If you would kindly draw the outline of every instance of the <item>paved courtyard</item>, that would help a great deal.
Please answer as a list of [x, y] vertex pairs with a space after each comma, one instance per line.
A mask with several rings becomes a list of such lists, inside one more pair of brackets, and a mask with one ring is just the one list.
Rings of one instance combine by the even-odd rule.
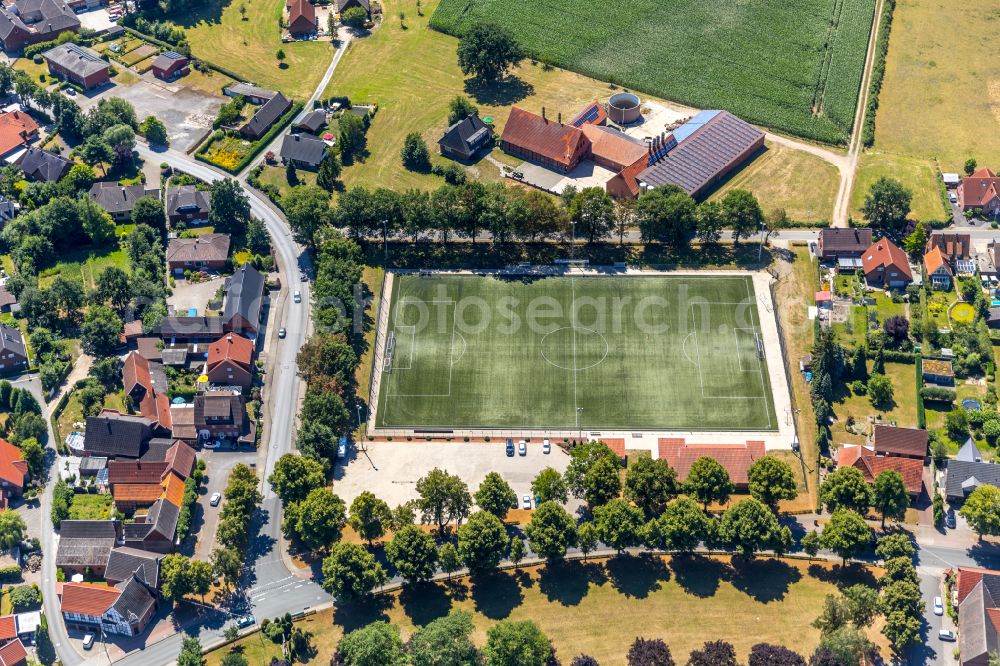
[[225, 278], [220, 276], [203, 282], [192, 282], [181, 279], [177, 279], [172, 293], [167, 298], [168, 305], [173, 307], [175, 312], [179, 314], [186, 314], [189, 309], [193, 308], [197, 310], [199, 315], [204, 315], [208, 302], [222, 285]]

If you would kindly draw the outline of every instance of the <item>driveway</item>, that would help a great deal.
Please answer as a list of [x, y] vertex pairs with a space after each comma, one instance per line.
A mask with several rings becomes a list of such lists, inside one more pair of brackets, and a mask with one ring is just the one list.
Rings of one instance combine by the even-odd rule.
[[148, 73], [141, 75], [140, 81], [130, 86], [113, 85], [93, 95], [80, 95], [76, 98], [84, 111], [104, 98], [121, 97], [133, 105], [140, 120], [151, 115], [157, 117], [165, 124], [171, 148], [186, 151], [201, 141], [211, 129], [215, 117], [226, 100], [220, 95], [216, 96], [175, 84], [170, 84], [160, 81]]
[[[473, 494], [488, 472], [497, 471], [520, 497], [530, 493], [530, 484], [539, 471], [550, 465], [562, 473], [568, 465], [570, 458], [562, 449], [553, 445], [551, 454], [543, 455], [540, 441], [529, 442], [527, 456], [506, 457], [504, 443], [473, 444], [456, 442], [429, 442], [416, 440], [408, 442], [362, 443], [362, 450], [350, 449], [347, 464], [336, 463], [334, 490], [348, 505], [363, 491], [370, 491], [393, 507], [410, 500], [417, 499], [416, 482], [434, 468], [440, 468], [462, 478]], [[568, 510], [572, 511], [576, 508], [571, 500]]]
[[193, 558], [207, 561], [215, 544], [215, 536], [222, 504], [222, 500], [217, 507], [210, 506], [210, 498], [216, 491], [222, 495], [233, 467], [237, 464], [256, 464], [257, 452], [216, 451], [209, 449], [204, 449], [198, 453], [206, 463], [206, 482], [203, 486], [192, 516], [192, 534], [196, 536], [196, 542]]
[[187, 310], [193, 308], [197, 310], [199, 314], [204, 314], [208, 302], [222, 285], [225, 278], [220, 276], [203, 282], [192, 282], [181, 279], [176, 280], [173, 292], [167, 299], [168, 306], [174, 307], [174, 312], [186, 314]]

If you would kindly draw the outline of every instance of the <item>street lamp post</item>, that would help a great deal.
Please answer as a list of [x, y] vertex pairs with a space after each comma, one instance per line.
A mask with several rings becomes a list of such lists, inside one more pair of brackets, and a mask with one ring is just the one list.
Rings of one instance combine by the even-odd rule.
[[358, 422], [358, 427], [360, 428], [362, 424], [361, 420], [360, 411], [360, 404], [356, 404], [356, 410]]
[[383, 221], [383, 234], [384, 256], [384, 268], [387, 269], [388, 267], [388, 253], [387, 240], [388, 230], [387, 226], [388, 222], [386, 218]]
[[580, 415], [584, 409], [578, 406], [576, 409], [576, 417], [578, 433], [578, 439], [582, 444], [582, 427], [580, 421]]
[[760, 241], [758, 257], [758, 265], [762, 259], [762, 253], [765, 240], [765, 234], [766, 224], [762, 221], [760, 228]]

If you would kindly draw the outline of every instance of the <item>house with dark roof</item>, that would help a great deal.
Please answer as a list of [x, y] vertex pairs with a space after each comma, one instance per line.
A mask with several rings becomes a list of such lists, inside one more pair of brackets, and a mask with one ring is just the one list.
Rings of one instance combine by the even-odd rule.
[[253, 382], [253, 360], [254, 344], [246, 338], [236, 333], [229, 333], [210, 345], [205, 369], [210, 383], [217, 386], [238, 386], [242, 388], [248, 388]]
[[166, 258], [168, 269], [178, 274], [182, 274], [186, 270], [222, 270], [227, 266], [230, 247], [230, 235], [221, 233], [199, 234], [192, 238], [173, 238], [169, 241], [166, 252]]
[[242, 395], [239, 391], [209, 391], [194, 397], [194, 427], [200, 439], [227, 438], [238, 440], [243, 438], [250, 433], [250, 425]]
[[335, 0], [336, 9], [338, 14], [342, 14], [351, 8], [358, 7], [364, 10], [368, 15], [370, 19], [371, 15], [371, 9], [370, 0]]
[[268, 132], [271, 128], [292, 106], [292, 102], [279, 92], [273, 97], [262, 105], [252, 118], [239, 128], [239, 133], [246, 138], [253, 140], [258, 139]]
[[838, 261], [843, 258], [848, 259], [859, 259], [862, 255], [872, 244], [872, 230], [856, 228], [823, 228], [819, 234], [817, 248], [818, 257], [823, 261]]
[[844, 446], [839, 449], [837, 459], [839, 467], [854, 467], [861, 471], [867, 483], [874, 484], [878, 476], [884, 471], [890, 470], [899, 473], [903, 480], [904, 485], [912, 500], [920, 496], [923, 489], [923, 461], [909, 458], [877, 456], [872, 448], [864, 446]]
[[263, 88], [247, 83], [238, 82], [227, 87], [223, 90], [223, 94], [233, 98], [243, 96], [247, 102], [257, 105], [262, 105], [278, 94], [277, 91]]
[[696, 199], [702, 198], [728, 175], [748, 161], [764, 144], [764, 132], [743, 120], [725, 111], [703, 110], [652, 147], [648, 166], [638, 174], [639, 190], [643, 191], [668, 184], [676, 185]]
[[295, 167], [313, 170], [317, 170], [323, 161], [329, 155], [327, 142], [311, 135], [310, 134], [285, 134], [280, 150], [280, 158], [283, 164], [291, 164]]
[[29, 478], [28, 467], [19, 447], [15, 446], [4, 439], [0, 439], [0, 508], [6, 508], [10, 500], [18, 498], [22, 495]]
[[748, 483], [748, 471], [753, 462], [765, 455], [765, 444], [761, 441], [748, 441], [743, 444], [702, 444], [688, 443], [682, 438], [659, 438], [658, 443], [658, 458], [666, 461], [676, 471], [678, 480], [682, 481], [686, 480], [691, 467], [696, 460], [703, 457], [713, 458], [723, 466], [729, 474], [730, 480], [737, 490], [746, 490]]
[[110, 553], [122, 537], [122, 525], [116, 521], [110, 520], [62, 520], [59, 529], [60, 536], [56, 556], [55, 564], [67, 574], [84, 573], [88, 570], [98, 576], [103, 576]]
[[[1000, 464], [982, 462], [976, 450], [975, 459], [971, 460], [960, 458], [948, 461], [947, 466], [945, 484], [945, 497], [949, 502], [957, 504], [964, 502], [965, 498], [977, 488], [983, 485], [991, 485], [1000, 487]], [[971, 448], [975, 449], [974, 443]]]
[[910, 458], [922, 461], [927, 457], [929, 436], [927, 431], [922, 429], [906, 428], [883, 425], [874, 425], [872, 442], [874, 450], [877, 455]]
[[293, 130], [315, 135], [327, 125], [327, 117], [326, 112], [321, 109], [316, 109], [306, 114], [303, 118], [293, 125]]
[[245, 263], [231, 276], [224, 282], [225, 299], [222, 317], [223, 329], [227, 332], [234, 332], [252, 336], [257, 334], [264, 303], [265, 285], [264, 276], [250, 265]]
[[154, 433], [150, 422], [147, 418], [121, 414], [110, 410], [106, 410], [99, 415], [87, 417], [84, 438], [84, 451], [87, 456], [94, 456], [139, 458], [142, 454], [145, 446]]
[[1000, 212], [1000, 178], [990, 169], [983, 167], [974, 172], [971, 176], [963, 178], [957, 189], [958, 204], [963, 212], [978, 210], [987, 215], [994, 215]]
[[869, 286], [879, 288], [904, 288], [913, 280], [907, 256], [899, 247], [886, 238], [882, 238], [869, 247], [862, 255], [862, 267], [865, 274], [866, 281]]
[[501, 148], [507, 153], [563, 173], [571, 171], [586, 157], [589, 147], [587, 139], [579, 128], [548, 119], [543, 108], [541, 117], [515, 106], [513, 106], [501, 137]]
[[109, 584], [114, 585], [125, 581], [134, 576], [151, 591], [158, 590], [159, 565], [164, 556], [162, 553], [158, 553], [126, 547], [119, 547], [112, 550], [110, 554], [105, 572], [105, 579]]
[[15, 163], [19, 166], [28, 178], [35, 181], [56, 182], [66, 175], [73, 166], [73, 162], [54, 153], [34, 147], [30, 147], [18, 157]]
[[86, 583], [67, 583], [62, 586], [61, 611], [67, 628], [125, 636], [135, 636], [141, 634], [156, 610], [156, 600], [144, 584], [132, 576], [112, 587], [102, 586]]
[[491, 128], [484, 123], [477, 114], [473, 114], [447, 128], [438, 142], [440, 155], [464, 162], [470, 162], [493, 145], [493, 133]]
[[166, 202], [166, 212], [169, 220], [173, 225], [178, 222], [193, 223], [202, 223], [207, 221], [211, 210], [211, 200], [209, 191], [199, 189], [194, 185], [171, 186], [167, 191]]
[[21, 51], [25, 46], [53, 40], [64, 32], [79, 32], [81, 23], [74, 13], [65, 3], [58, 0], [21, 0], [11, 4], [0, 5], [0, 43], [5, 51]]
[[16, 312], [20, 311], [20, 308], [17, 297], [12, 294], [6, 287], [5, 285], [0, 285], [0, 312]]
[[169, 316], [162, 319], [160, 326], [160, 336], [167, 346], [173, 346], [180, 343], [196, 343], [213, 341], [223, 334], [223, 318], [215, 316]]
[[30, 364], [28, 354], [21, 331], [17, 328], [0, 323], [0, 374], [8, 374], [12, 372], [23, 370], [28, 368]]
[[287, 21], [287, 27], [290, 35], [296, 38], [308, 37], [317, 33], [317, 24], [316, 11], [314, 5], [308, 0], [288, 0], [286, 3]]
[[152, 64], [151, 68], [154, 75], [158, 78], [169, 81], [189, 73], [190, 70], [188, 57], [171, 50], [159, 54]]
[[88, 192], [90, 197], [107, 211], [116, 222], [126, 222], [131, 220], [132, 212], [136, 202], [143, 197], [160, 198], [158, 189], [147, 190], [143, 184], [124, 186], [114, 182], [101, 181], [93, 184]]
[[42, 54], [48, 66], [50, 73], [55, 77], [68, 81], [88, 90], [110, 82], [110, 65], [108, 61], [102, 59], [95, 51], [70, 42], [55, 47]]
[[957, 567], [952, 604], [958, 611], [958, 631], [960, 666], [988, 666], [993, 662], [992, 657], [1000, 652], [1000, 571], [996, 571], [972, 567]]
[[161, 553], [169, 553], [173, 550], [175, 541], [177, 524], [180, 510], [177, 505], [162, 498], [154, 502], [145, 516], [137, 515], [134, 523], [127, 523], [122, 527], [124, 546], [133, 548]]

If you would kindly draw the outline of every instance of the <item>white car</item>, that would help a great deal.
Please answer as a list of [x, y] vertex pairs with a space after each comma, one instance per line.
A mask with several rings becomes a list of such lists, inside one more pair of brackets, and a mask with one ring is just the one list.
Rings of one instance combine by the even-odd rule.
[[958, 640], [954, 631], [942, 629], [938, 633], [939, 639], [943, 641], [948, 641], [952, 642]]
[[532, 501], [530, 495], [525, 494], [522, 498], [522, 508], [526, 510], [530, 510]]
[[295, 303], [301, 303], [301, 295], [300, 291], [296, 290], [293, 294], [293, 299]]
[[547, 439], [547, 438], [543, 440], [542, 449], [543, 454], [550, 454], [551, 450], [551, 447], [549, 439]]
[[521, 440], [518, 445], [518, 451], [520, 456], [526, 456], [527, 449], [526, 440]]
[[935, 596], [933, 602], [933, 611], [935, 615], [941, 616], [944, 612], [942, 600], [941, 596]]
[[90, 650], [93, 646], [95, 638], [94, 634], [88, 633], [84, 636], [82, 645], [85, 650]]
[[221, 442], [217, 440], [207, 440], [202, 444], [203, 448], [212, 449], [218, 448], [221, 446]]
[[214, 492], [210, 499], [210, 505], [214, 507], [219, 505], [221, 498], [221, 494], [218, 492]]

